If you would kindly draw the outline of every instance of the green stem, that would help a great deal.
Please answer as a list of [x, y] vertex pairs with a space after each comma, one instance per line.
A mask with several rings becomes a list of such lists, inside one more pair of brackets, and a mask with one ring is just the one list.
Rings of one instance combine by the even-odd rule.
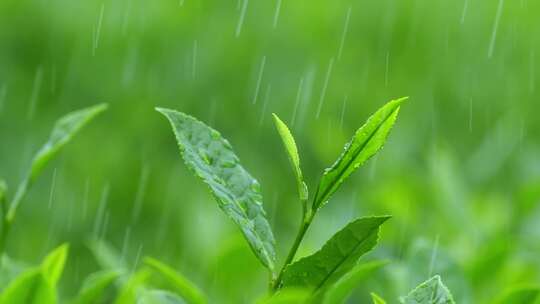
[[307, 213], [303, 213], [305, 214], [303, 218], [302, 223], [299, 230], [294, 242], [280, 271], [278, 275], [276, 280], [274, 280], [272, 289], [274, 293], [280, 287], [282, 278], [285, 270], [288, 265], [291, 264], [304, 237], [308, 229], [312, 222], [314, 215], [311, 211]]

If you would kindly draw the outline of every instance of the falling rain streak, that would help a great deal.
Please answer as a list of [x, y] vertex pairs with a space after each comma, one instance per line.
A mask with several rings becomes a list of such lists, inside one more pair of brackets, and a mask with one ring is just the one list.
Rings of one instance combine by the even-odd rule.
[[343, 101], [342, 109], [340, 117], [340, 128], [343, 129], [344, 119], [346, 108], [347, 101], [348, 97], [349, 96], [345, 95]]
[[275, 29], [277, 26], [279, 18], [281, 7], [282, 0], [276, 0], [276, 7], [273, 20], [273, 28]]
[[27, 117], [30, 121], [34, 116], [38, 100], [41, 88], [43, 75], [43, 70], [41, 66], [39, 66], [36, 71], [33, 84], [33, 87], [30, 99]]
[[319, 103], [316, 114], [316, 118], [319, 118], [322, 109], [326, 94], [327, 88], [330, 78], [333, 66], [334, 59], [333, 56], [330, 60], [327, 71], [323, 87], [321, 93], [319, 101]]
[[198, 47], [197, 40], [194, 40], [193, 46], [192, 61], [192, 71], [191, 75], [194, 80], [196, 75], [197, 59]]
[[240, 16], [238, 21], [235, 33], [236, 38], [237, 37], [239, 37], [243, 26], [244, 20], [248, 5], [248, 1], [250, 0], [243, 0]]
[[304, 79], [305, 78], [301, 77], [299, 83], [297, 90], [295, 102], [291, 121], [291, 125], [294, 127], [295, 125], [297, 114], [298, 109], [300, 104], [302, 95], [302, 91]]
[[51, 185], [49, 199], [48, 205], [48, 209], [50, 209], [52, 207], [54, 196], [56, 184], [57, 170], [58, 169], [54, 168], [53, 173]]
[[488, 58], [491, 58], [493, 54], [495, 44], [496, 40], [497, 32], [499, 24], [499, 23], [502, 13], [504, 2], [504, 0], [499, 0], [496, 15], [491, 37], [488, 52]]
[[262, 59], [259, 71], [256, 85], [255, 90], [254, 96], [252, 102], [254, 104], [256, 104], [260, 90], [260, 88], [263, 76], [266, 60], [266, 56], [263, 56]]
[[264, 122], [264, 118], [265, 118], [268, 105], [270, 98], [271, 88], [271, 84], [268, 84], [263, 102], [263, 105], [260, 119], [259, 124], [259, 126], [262, 126]]
[[106, 223], [106, 207], [108, 200], [110, 188], [109, 184], [106, 184], [102, 191], [102, 193], [95, 220], [93, 229], [94, 233], [95, 236], [99, 238], [99, 237], [104, 229], [103, 229]]
[[132, 222], [135, 222], [134, 223], [138, 220], [146, 192], [148, 181], [148, 180], [150, 173], [149, 167], [146, 165], [144, 165], [139, 178], [139, 181], [135, 198], [132, 211]]
[[93, 35], [93, 42], [92, 55], [95, 56], [96, 51], [99, 45], [100, 35], [101, 31], [102, 23], [104, 12], [104, 4], [101, 5], [101, 6], [99, 15], [96, 27], [94, 28]]
[[337, 56], [338, 61], [340, 60], [344, 46], [346, 37], [348, 30], [350, 20], [351, 10], [353, 8], [349, 7], [346, 15], [345, 22], [343, 30], [341, 37], [340, 43]]

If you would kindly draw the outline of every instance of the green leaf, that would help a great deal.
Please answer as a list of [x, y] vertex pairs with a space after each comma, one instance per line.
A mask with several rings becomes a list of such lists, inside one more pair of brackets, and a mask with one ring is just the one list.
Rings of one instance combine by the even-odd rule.
[[104, 269], [112, 269], [121, 272], [125, 272], [128, 268], [125, 261], [122, 258], [119, 252], [105, 241], [97, 239], [93, 239], [87, 242], [88, 247], [94, 256], [100, 267]]
[[176, 271], [170, 267], [153, 258], [147, 257], [145, 260], [145, 264], [165, 278], [169, 282], [172, 287], [174, 291], [181, 295], [188, 303], [198, 304], [202, 304], [207, 303], [206, 297], [204, 295], [197, 287], [181, 274]]
[[289, 129], [286, 125], [276, 114], [272, 114], [274, 119], [274, 122], [286, 150], [296, 178], [299, 195], [302, 202], [307, 201], [308, 197], [308, 191], [307, 186], [304, 181], [303, 176], [300, 165], [300, 160], [296, 143]]
[[373, 304], [386, 304], [386, 301], [376, 294], [375, 293], [371, 293], [371, 297], [372, 297]]
[[521, 286], [519, 287], [515, 287], [510, 289], [501, 295], [497, 301], [494, 302], [497, 304], [532, 304], [537, 303], [537, 300], [540, 299], [540, 287], [536, 286]]
[[336, 304], [345, 303], [347, 298], [352, 292], [356, 288], [357, 288], [362, 281], [375, 271], [388, 264], [388, 261], [382, 260], [377, 260], [369, 262], [356, 265], [351, 271], [346, 274], [339, 280], [333, 285], [329, 287], [327, 291], [324, 292], [324, 304]]
[[350, 223], [337, 233], [323, 246], [321, 250], [310, 256], [301, 259], [286, 268], [283, 276], [282, 287], [297, 287], [315, 291], [333, 284], [354, 267], [360, 257], [371, 250], [376, 244], [378, 240], [378, 233], [381, 225], [391, 217], [387, 216], [376, 216], [374, 217], [366, 217], [360, 218]]
[[42, 269], [35, 269], [27, 270], [10, 283], [0, 296], [0, 304], [56, 304], [56, 292], [50, 281], [45, 278], [41, 270]]
[[41, 148], [34, 157], [31, 166], [30, 170], [27, 176], [21, 183], [18, 188], [7, 215], [8, 222], [13, 221], [15, 214], [17, 208], [28, 189], [50, 161], [53, 158], [57, 155], [60, 149], [64, 146], [87, 124], [99, 114], [107, 109], [107, 104], [101, 104], [72, 112], [64, 116], [57, 121], [47, 142]]
[[54, 288], [60, 278], [63, 271], [64, 267], [68, 254], [69, 248], [68, 244], [63, 244], [54, 250], [46, 256], [42, 263], [41, 267], [43, 275], [51, 284]]
[[293, 288], [287, 288], [278, 291], [274, 294], [261, 301], [257, 302], [259, 304], [294, 304], [307, 303], [311, 295], [309, 291], [303, 289]]
[[84, 282], [82, 287], [73, 303], [74, 304], [89, 304], [102, 303], [103, 301], [104, 293], [111, 284], [118, 278], [119, 274], [117, 271], [108, 270], [104, 270], [92, 274], [87, 277]]
[[[0, 179], [0, 203], [4, 204], [4, 202], [6, 198], [7, 187], [7, 183], [2, 179]], [[5, 211], [3, 210], [2, 210], [3, 212]]]
[[317, 210], [326, 204], [330, 197], [353, 172], [381, 149], [397, 117], [401, 105], [408, 97], [404, 97], [389, 102], [372, 115], [362, 127], [358, 129], [349, 143], [345, 146], [345, 150], [333, 165], [325, 170], [320, 182], [314, 199], [313, 210]]
[[163, 114], [169, 121], [175, 134], [185, 164], [210, 187], [220, 207], [239, 227], [250, 246], [263, 265], [273, 272], [275, 265], [275, 240], [263, 207], [259, 184], [240, 164], [239, 158], [235, 154], [229, 142], [222, 137], [220, 133], [192, 117], [183, 113], [172, 110], [157, 108], [156, 110]]
[[5, 287], [15, 278], [21, 274], [24, 270], [28, 268], [26, 264], [14, 260], [4, 254], [0, 260], [0, 291]]
[[113, 304], [131, 304], [136, 303], [137, 299], [137, 295], [144, 289], [144, 285], [148, 280], [150, 273], [148, 269], [143, 268], [131, 275], [127, 281], [123, 286]]
[[181, 298], [177, 295], [168, 291], [160, 290], [145, 290], [141, 292], [136, 303], [139, 304], [181, 304], [188, 303]]
[[401, 299], [401, 304], [456, 304], [450, 292], [446, 286], [442, 282], [440, 276], [437, 275], [423, 283], [418, 286], [413, 290], [405, 297]]

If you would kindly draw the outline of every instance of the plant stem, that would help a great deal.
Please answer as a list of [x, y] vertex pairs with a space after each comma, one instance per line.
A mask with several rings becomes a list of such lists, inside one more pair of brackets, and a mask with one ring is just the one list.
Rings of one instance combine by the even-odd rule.
[[304, 215], [300, 228], [293, 244], [281, 269], [278, 275], [276, 280], [274, 280], [272, 288], [273, 292], [277, 291], [281, 283], [282, 277], [284, 273], [285, 268], [292, 262], [301, 243], [308, 229], [312, 222], [314, 215], [315, 214], [310, 211]]

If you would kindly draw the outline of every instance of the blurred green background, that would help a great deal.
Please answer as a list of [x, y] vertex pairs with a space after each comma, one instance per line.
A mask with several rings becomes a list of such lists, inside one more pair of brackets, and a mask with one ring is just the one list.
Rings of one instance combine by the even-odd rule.
[[540, 134], [538, 73], [540, 61], [540, 2], [528, 0], [512, 1], [435, 0], [319, 1], [118, 0], [114, 1], [4, 0], [0, 2], [0, 176], [8, 180], [12, 192], [25, 173], [35, 150], [45, 141], [55, 120], [67, 112], [100, 102], [110, 102], [110, 109], [81, 133], [48, 168], [22, 204], [8, 244], [9, 256], [34, 263], [63, 241], [71, 243], [71, 253], [60, 290], [66, 298], [75, 293], [84, 277], [98, 267], [86, 245], [88, 238], [98, 235], [120, 250], [134, 268], [146, 254], [161, 259], [187, 275], [210, 295], [213, 303], [250, 303], [265, 292], [266, 274], [234, 226], [218, 208], [207, 188], [184, 167], [168, 123], [153, 108], [160, 105], [192, 114], [217, 129], [231, 142], [246, 168], [261, 182], [267, 212], [277, 239], [280, 262], [290, 246], [300, 221], [301, 205], [297, 202], [294, 178], [270, 115], [273, 111], [290, 125], [300, 148], [303, 170], [313, 190], [323, 169], [335, 160], [346, 142], [371, 113], [391, 98], [410, 96], [384, 149], [348, 181], [317, 217], [299, 254], [305, 255], [319, 248], [335, 231], [357, 216], [388, 213], [394, 217], [383, 229], [380, 246], [362, 260], [386, 258], [393, 262], [355, 291], [350, 303], [366, 303], [370, 291], [375, 291], [392, 302], [432, 274], [441, 274], [459, 303], [486, 303], [510, 285], [540, 282]]

